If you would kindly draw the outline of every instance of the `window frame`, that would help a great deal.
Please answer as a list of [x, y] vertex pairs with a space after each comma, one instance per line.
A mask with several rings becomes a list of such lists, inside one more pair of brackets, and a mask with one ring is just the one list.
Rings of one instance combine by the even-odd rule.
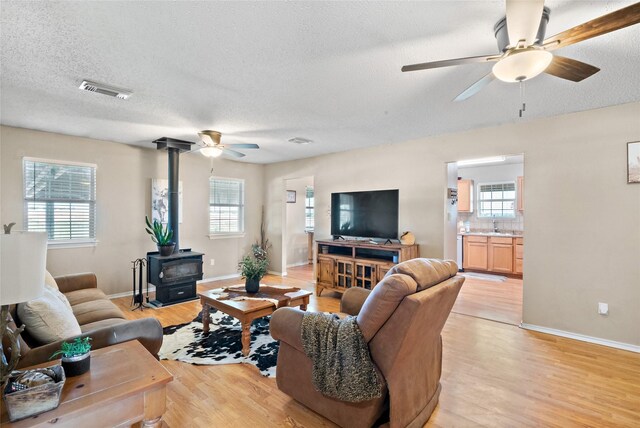
[[[476, 188], [477, 196], [476, 200], [477, 206], [477, 218], [498, 219], [511, 219], [516, 218], [517, 204], [517, 185], [516, 181], [506, 180], [500, 180], [502, 181], [486, 182], [478, 183]], [[500, 185], [504, 185], [507, 184], [513, 184], [514, 188], [514, 199], [482, 199], [481, 186]], [[512, 214], [508, 215], [500, 215], [500, 216], [483, 214], [482, 206], [482, 202], [487, 202], [492, 202], [503, 202], [501, 203], [512, 201], [513, 203], [513, 210]]]
[[22, 167], [23, 183], [22, 188], [23, 210], [23, 224], [25, 230], [29, 230], [29, 216], [28, 203], [38, 201], [35, 197], [34, 191], [34, 198], [30, 199], [26, 198], [27, 184], [27, 175], [25, 174], [26, 162], [40, 163], [58, 165], [88, 167], [93, 169], [93, 199], [87, 202], [93, 205], [93, 217], [91, 220], [93, 223], [93, 236], [88, 238], [66, 239], [49, 239], [49, 224], [46, 225], [47, 241], [48, 249], [65, 248], [92, 247], [96, 246], [100, 242], [97, 238], [97, 225], [98, 221], [97, 204], [97, 185], [98, 165], [93, 163], [43, 158], [24, 156], [22, 159]]
[[[209, 193], [209, 202], [208, 206], [209, 214], [209, 238], [212, 239], [241, 238], [245, 236], [245, 219], [246, 207], [245, 198], [246, 196], [245, 179], [239, 178], [219, 176], [209, 176], [209, 185], [208, 189]], [[212, 220], [211, 215], [211, 207], [215, 205], [211, 203], [211, 188], [213, 180], [222, 180], [233, 181], [241, 183], [241, 205], [237, 205], [240, 207], [240, 219], [239, 217], [240, 230], [232, 232], [213, 232], [211, 229], [211, 224]]]
[[[315, 190], [313, 186], [306, 186], [305, 189], [305, 231], [309, 232], [314, 231], [315, 227]], [[308, 194], [309, 190], [311, 190], [312, 195], [309, 199]], [[307, 223], [307, 221], [310, 218], [311, 227]], [[310, 216], [306, 215], [310, 212]]]

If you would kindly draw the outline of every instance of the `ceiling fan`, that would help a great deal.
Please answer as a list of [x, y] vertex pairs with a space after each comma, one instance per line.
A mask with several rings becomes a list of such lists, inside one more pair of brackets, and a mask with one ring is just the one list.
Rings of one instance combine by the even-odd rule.
[[218, 157], [224, 154], [232, 157], [241, 158], [247, 155], [232, 149], [260, 149], [259, 145], [246, 143], [232, 144], [221, 144], [221, 132], [210, 130], [204, 130], [197, 133], [201, 140], [202, 144], [198, 150], [205, 156], [210, 157]]
[[495, 62], [492, 71], [458, 95], [454, 101], [461, 101], [473, 96], [496, 78], [505, 82], [524, 82], [544, 72], [554, 76], [576, 82], [581, 81], [598, 72], [599, 68], [573, 59], [552, 54], [551, 51], [636, 24], [640, 22], [640, 2], [599, 17], [579, 25], [548, 38], [544, 38], [550, 11], [544, 5], [544, 0], [506, 0], [506, 17], [497, 22], [494, 28], [500, 54], [478, 56], [406, 65], [402, 67], [402, 72], [421, 70], [476, 63]]

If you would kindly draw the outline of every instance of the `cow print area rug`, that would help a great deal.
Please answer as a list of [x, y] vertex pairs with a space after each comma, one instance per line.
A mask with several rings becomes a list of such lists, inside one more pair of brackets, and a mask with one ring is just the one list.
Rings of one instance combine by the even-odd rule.
[[242, 356], [241, 331], [241, 325], [238, 320], [220, 311], [210, 308], [210, 329], [208, 334], [203, 334], [202, 312], [190, 323], [166, 327], [163, 330], [163, 344], [159, 352], [160, 359], [177, 360], [198, 365], [215, 365], [244, 363], [255, 365], [263, 376], [275, 377], [279, 344], [269, 334], [270, 317], [265, 317], [254, 320], [251, 326], [251, 335], [250, 352], [247, 357]]

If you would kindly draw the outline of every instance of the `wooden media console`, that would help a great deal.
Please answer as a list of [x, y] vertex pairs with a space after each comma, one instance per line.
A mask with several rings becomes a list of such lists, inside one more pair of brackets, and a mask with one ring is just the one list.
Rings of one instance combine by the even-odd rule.
[[373, 289], [378, 282], [383, 278], [389, 269], [398, 263], [419, 257], [418, 245], [386, 244], [375, 244], [367, 240], [347, 240], [343, 241], [325, 240], [318, 240], [316, 244], [317, 277], [316, 288], [316, 295], [320, 296], [321, 292], [325, 289], [332, 291], [343, 292], [352, 287], [361, 287], [367, 289]]

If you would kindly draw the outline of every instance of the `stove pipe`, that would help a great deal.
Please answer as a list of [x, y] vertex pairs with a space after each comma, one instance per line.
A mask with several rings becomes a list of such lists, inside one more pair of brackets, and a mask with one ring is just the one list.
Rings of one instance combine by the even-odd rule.
[[180, 152], [190, 151], [191, 147], [194, 143], [186, 141], [174, 139], [166, 137], [163, 137], [152, 142], [157, 145], [157, 150], [168, 150], [168, 228], [173, 231], [173, 241], [175, 244], [174, 253], [179, 253], [179, 159]]
[[169, 147], [168, 149], [168, 227], [173, 231], [174, 253], [179, 252], [179, 153], [180, 153], [179, 149]]

